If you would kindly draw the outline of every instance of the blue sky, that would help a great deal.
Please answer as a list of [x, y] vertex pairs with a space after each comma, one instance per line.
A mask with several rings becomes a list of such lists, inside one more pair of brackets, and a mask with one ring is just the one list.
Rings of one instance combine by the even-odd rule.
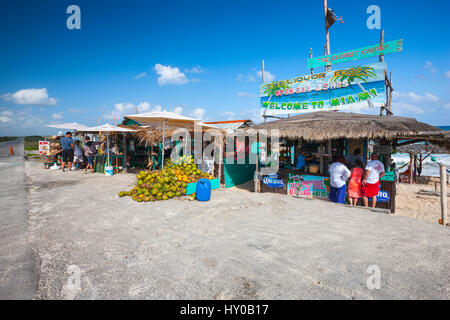
[[[265, 59], [266, 78], [280, 80], [310, 73], [307, 67], [308, 50], [312, 46], [315, 57], [323, 54], [324, 28], [322, 1], [252, 1], [248, 0], [208, 1], [108, 1], [52, 0], [30, 1], [17, 0], [0, 2], [0, 35], [2, 46], [0, 52], [0, 135], [52, 134], [56, 131], [44, 125], [59, 122], [76, 122], [95, 126], [99, 121], [113, 123], [115, 114], [121, 120], [123, 115], [137, 111], [167, 110], [212, 121], [249, 118], [259, 121], [259, 93], [261, 60]], [[404, 39], [403, 52], [385, 56], [388, 71], [392, 71], [395, 93], [393, 108], [395, 115], [410, 116], [435, 125], [450, 125], [450, 55], [449, 40], [450, 28], [446, 16], [450, 10], [450, 2], [445, 0], [414, 1], [328, 0], [328, 4], [346, 23], [336, 23], [331, 29], [331, 52], [339, 52], [374, 44], [379, 41], [379, 30], [369, 30], [366, 25], [368, 5], [376, 4], [381, 8], [381, 26], [385, 31], [385, 41]], [[76, 3], [81, 9], [81, 30], [70, 30], [66, 27], [67, 7]], [[369, 63], [376, 62], [377, 57], [361, 61]]]

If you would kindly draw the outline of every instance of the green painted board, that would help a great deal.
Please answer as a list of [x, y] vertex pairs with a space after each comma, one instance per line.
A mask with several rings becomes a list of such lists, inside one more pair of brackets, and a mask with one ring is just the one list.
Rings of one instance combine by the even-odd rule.
[[401, 52], [403, 48], [403, 39], [393, 40], [394, 41], [385, 42], [382, 47], [378, 44], [356, 49], [340, 53], [308, 59], [308, 68], [315, 68], [347, 62], [367, 58], [374, 57], [383, 54], [383, 55], [391, 53]]

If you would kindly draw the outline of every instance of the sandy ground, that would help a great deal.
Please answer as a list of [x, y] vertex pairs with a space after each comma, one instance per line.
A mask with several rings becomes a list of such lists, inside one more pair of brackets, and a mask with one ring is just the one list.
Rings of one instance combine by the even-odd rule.
[[[395, 215], [412, 217], [413, 218], [421, 219], [435, 223], [438, 223], [439, 219], [441, 219], [441, 211], [440, 198], [439, 196], [423, 195], [416, 194], [421, 190], [425, 190], [434, 191], [435, 189], [433, 185], [417, 184], [397, 184], [396, 209]], [[448, 206], [450, 209], [450, 197], [448, 197]]]
[[[211, 201], [205, 203], [178, 199], [152, 203], [137, 203], [128, 198], [119, 198], [116, 193], [131, 187], [135, 177], [131, 174], [108, 177], [104, 175], [44, 170], [42, 164], [29, 161], [25, 163], [29, 206], [29, 238], [39, 259], [40, 273], [36, 299], [385, 299], [450, 299], [450, 280], [448, 274], [450, 259], [450, 230], [437, 224], [410, 218], [346, 207], [319, 200], [308, 200], [273, 194], [256, 194], [236, 188], [214, 190]], [[368, 268], [375, 265], [381, 271], [380, 290], [370, 290], [367, 286]], [[73, 285], [79, 278], [80, 290]]]

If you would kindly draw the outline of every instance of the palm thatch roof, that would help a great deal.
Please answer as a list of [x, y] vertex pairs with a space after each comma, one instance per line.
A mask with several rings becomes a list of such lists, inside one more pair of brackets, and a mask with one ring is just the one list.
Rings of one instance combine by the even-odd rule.
[[[122, 124], [118, 127], [128, 128], [136, 131], [132, 133], [137, 140], [138, 144], [146, 147], [158, 144], [160, 142], [162, 142], [163, 136], [163, 128], [162, 124], [156, 124], [151, 126], [129, 125], [124, 125]], [[164, 134], [167, 140], [171, 137], [175, 130], [182, 129], [188, 130], [193, 138], [194, 128], [184, 128], [169, 126], [166, 125]], [[214, 130], [222, 130], [219, 128], [214, 128], [210, 126], [200, 126], [203, 131]]]
[[390, 139], [427, 136], [431, 138], [433, 136], [443, 136], [444, 131], [434, 126], [418, 121], [413, 118], [390, 116], [391, 117], [352, 113], [336, 112], [324, 112], [322, 111], [294, 116], [260, 124], [250, 129], [278, 129], [281, 137], [292, 139], [297, 139], [302, 138], [307, 141], [324, 141], [332, 139], [347, 138], [359, 139], [366, 138], [372, 139], [381, 138]]

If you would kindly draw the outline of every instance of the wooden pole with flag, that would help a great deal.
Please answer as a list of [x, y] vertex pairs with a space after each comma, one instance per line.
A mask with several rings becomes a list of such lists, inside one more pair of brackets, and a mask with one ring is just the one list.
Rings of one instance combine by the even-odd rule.
[[[329, 55], [330, 53], [330, 46], [329, 31], [329, 27], [327, 21], [327, 15], [328, 11], [327, 0], [323, 0], [324, 8], [325, 29], [326, 37], [326, 42], [325, 47], [326, 45], [326, 50], [325, 55]], [[325, 69], [326, 73], [327, 72], [331, 70], [330, 66], [326, 66]]]

